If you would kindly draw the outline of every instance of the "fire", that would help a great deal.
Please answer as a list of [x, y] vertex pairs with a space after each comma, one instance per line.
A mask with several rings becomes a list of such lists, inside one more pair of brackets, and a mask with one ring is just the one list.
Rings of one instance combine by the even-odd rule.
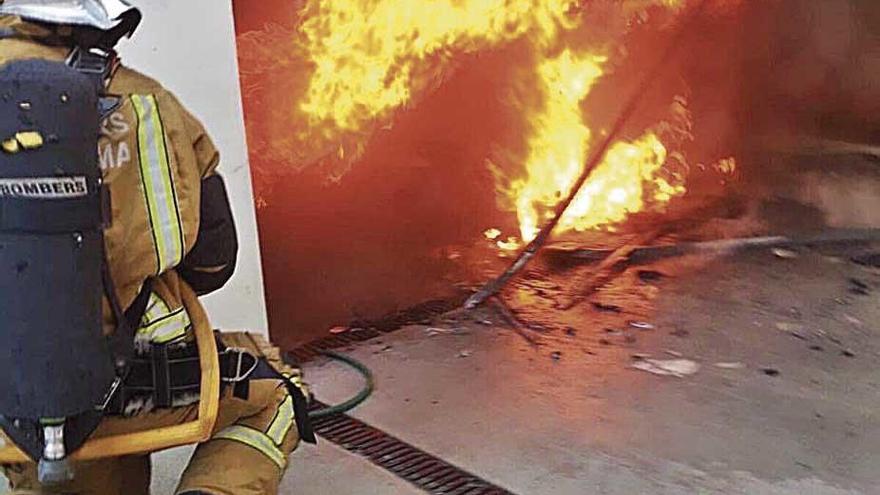
[[532, 137], [528, 140], [530, 151], [526, 161], [527, 177], [513, 183], [510, 191], [519, 219], [522, 238], [527, 241], [534, 238], [543, 219], [537, 205], [555, 205], [570, 189], [583, 166], [591, 131], [584, 123], [580, 104], [603, 73], [601, 64], [605, 59], [595, 56], [577, 56], [567, 49], [559, 57], [541, 62], [537, 69], [542, 85], [543, 107], [533, 118], [534, 128]]
[[631, 142], [618, 142], [610, 149], [604, 161], [591, 175], [560, 223], [561, 228], [580, 231], [621, 222], [630, 214], [644, 210], [648, 201], [660, 205], [685, 192], [684, 185], [674, 184], [658, 174], [666, 162], [667, 150], [656, 134], [650, 131], [635, 141]]
[[[306, 161], [333, 155], [343, 164], [357, 159], [375, 129], [389, 127], [397, 110], [417, 103], [418, 99], [446, 76], [456, 56], [493, 48], [525, 37], [535, 56], [522, 58], [522, 63], [535, 63], [532, 71], [538, 82], [539, 105], [521, 110], [530, 133], [522, 138], [527, 150], [523, 159], [525, 171], [522, 177], [500, 179], [498, 185], [519, 222], [520, 238], [501, 238], [501, 232], [490, 231], [501, 247], [510, 249], [534, 238], [557, 204], [569, 193], [589, 155], [595, 132], [588, 127], [582, 105], [594, 86], [605, 76], [608, 59], [601, 51], [587, 51], [569, 33], [590, 28], [581, 24], [586, 3], [570, 0], [306, 0], [299, 29], [298, 52], [311, 68], [294, 109], [305, 123], [296, 135], [297, 151]], [[680, 180], [667, 179], [662, 170], [670, 154], [656, 132], [648, 131], [636, 140], [613, 144], [601, 166], [597, 167], [559, 224], [560, 231], [611, 228], [633, 213], [666, 203], [686, 191]], [[685, 5], [685, 0], [645, 0], [621, 5], [618, 15], [630, 15], [654, 5], [676, 12]]]
[[[314, 147], [316, 142], [338, 147], [349, 137], [361, 138], [378, 124], [384, 126], [397, 108], [409, 104], [441, 77], [453, 56], [491, 48], [527, 35], [540, 44], [555, 39], [559, 30], [571, 26], [573, 21], [569, 13], [576, 3], [569, 0], [434, 0], [412, 1], [388, 0], [310, 0], [304, 11], [305, 20], [300, 29], [304, 39], [302, 50], [314, 69], [299, 109], [308, 121], [307, 132], [300, 139]], [[347, 151], [340, 146], [338, 152], [342, 155]]]
[[[525, 241], [533, 240], [544, 221], [553, 216], [553, 209], [570, 191], [581, 172], [589, 153], [592, 131], [584, 122], [582, 103], [603, 74], [602, 64], [607, 60], [602, 56], [565, 50], [560, 56], [541, 60], [536, 69], [540, 83], [541, 103], [529, 118], [533, 128], [529, 138], [525, 177], [514, 181], [504, 189], [518, 216], [521, 238]], [[647, 201], [663, 203], [686, 191], [681, 184], [674, 184], [658, 174], [666, 161], [668, 152], [656, 133], [648, 132], [634, 142], [619, 142], [612, 146], [604, 160], [593, 172], [560, 221], [559, 231], [574, 230], [581, 231], [622, 222], [629, 214], [644, 210]]]

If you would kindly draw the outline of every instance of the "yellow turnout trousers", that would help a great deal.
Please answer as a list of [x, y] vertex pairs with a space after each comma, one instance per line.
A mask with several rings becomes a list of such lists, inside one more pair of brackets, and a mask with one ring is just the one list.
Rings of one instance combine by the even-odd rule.
[[[233, 397], [231, 387], [224, 392], [213, 438], [198, 447], [183, 475], [176, 493], [197, 490], [213, 495], [264, 495], [276, 493], [290, 455], [300, 442], [294, 419], [292, 401], [281, 380], [261, 379], [251, 381], [248, 401]], [[149, 455], [141, 455], [79, 463], [75, 464], [76, 479], [71, 483], [51, 488], [41, 488], [38, 482], [35, 464], [5, 466], [4, 470], [13, 488], [12, 494], [149, 495], [151, 467]], [[192, 421], [198, 415], [198, 404], [185, 407], [156, 411], [131, 418], [111, 417], [105, 420], [93, 438], [138, 430], [152, 429]], [[276, 369], [298, 381], [298, 372], [281, 362], [277, 350], [260, 337], [244, 333], [228, 333], [221, 337], [226, 346], [245, 348], [259, 355], [264, 355]]]

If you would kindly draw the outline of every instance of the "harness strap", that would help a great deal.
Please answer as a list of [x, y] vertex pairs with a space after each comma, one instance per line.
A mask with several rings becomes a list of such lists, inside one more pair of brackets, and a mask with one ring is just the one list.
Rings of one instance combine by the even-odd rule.
[[[149, 296], [152, 291], [152, 279], [146, 279], [138, 295], [129, 307], [123, 310], [109, 268], [109, 262], [105, 251], [103, 256], [102, 271], [102, 280], [117, 326], [114, 333], [108, 338], [115, 361], [119, 378], [124, 378], [127, 372], [127, 366], [134, 354], [134, 341], [136, 330], [149, 302]], [[118, 104], [118, 98], [106, 95], [106, 90], [119, 64], [116, 52], [111, 49], [91, 48], [87, 49], [76, 45], [67, 56], [66, 64], [70, 67], [92, 79], [101, 96], [101, 116], [106, 117]], [[109, 190], [102, 186], [102, 193], [98, 199], [101, 203], [100, 208], [94, 209], [100, 213], [100, 227], [110, 226]]]
[[149, 302], [149, 297], [152, 292], [153, 282], [152, 278], [146, 280], [143, 284], [141, 290], [133, 302], [127, 309], [123, 310], [107, 263], [105, 253], [105, 260], [102, 264], [102, 280], [106, 294], [116, 321], [116, 327], [114, 332], [108, 339], [113, 355], [116, 360], [117, 372], [121, 376], [125, 376], [127, 366], [134, 354], [134, 341], [137, 329]]
[[153, 397], [155, 406], [159, 408], [170, 408], [172, 403], [171, 372], [167, 345], [157, 344], [153, 344], [151, 350], [151, 363], [153, 383]]
[[[110, 396], [104, 410], [105, 414], [118, 415], [123, 413], [127, 401], [133, 397], [151, 396], [157, 408], [174, 407], [173, 400], [183, 394], [199, 394], [201, 382], [201, 364], [196, 345], [153, 344], [150, 357], [132, 359], [129, 363], [125, 380]], [[235, 396], [243, 400], [247, 400], [247, 384], [258, 364], [258, 358], [246, 350], [227, 348], [218, 351], [218, 360], [220, 367], [220, 375], [223, 387], [233, 385]]]
[[[150, 358], [133, 358], [129, 363], [127, 376], [123, 384], [113, 391], [104, 410], [104, 414], [119, 415], [123, 413], [127, 400], [133, 397], [152, 396], [156, 407], [161, 408], [174, 407], [173, 398], [182, 394], [199, 394], [201, 382], [201, 369], [197, 345], [153, 344]], [[258, 358], [245, 349], [227, 347], [217, 338], [221, 386], [233, 386], [233, 395], [243, 400], [247, 399], [250, 380], [265, 379], [277, 379], [283, 382], [293, 402], [294, 418], [301, 438], [308, 443], [317, 443], [314, 431], [308, 416], [308, 401], [301, 389], [288, 377], [279, 372], [264, 359]]]
[[251, 378], [254, 379], [278, 379], [283, 382], [293, 402], [294, 417], [301, 439], [307, 443], [316, 444], [317, 441], [311, 421], [308, 414], [308, 400], [300, 388], [288, 377], [284, 375], [271, 366], [266, 360], [261, 359]]
[[[308, 399], [300, 388], [287, 376], [283, 374], [273, 367], [269, 363], [266, 359], [259, 359], [255, 368], [249, 375], [249, 379], [253, 380], [262, 379], [274, 379], [281, 380], [292, 400], [294, 412], [294, 419], [302, 441], [316, 445], [317, 441], [308, 411]], [[227, 348], [223, 342], [217, 337], [218, 350], [226, 350]]]
[[119, 66], [119, 62], [116, 50], [99, 48], [95, 47], [91, 48], [84, 48], [80, 46], [75, 46], [70, 52], [66, 61], [67, 65], [90, 78], [103, 93], [109, 85], [109, 83]]

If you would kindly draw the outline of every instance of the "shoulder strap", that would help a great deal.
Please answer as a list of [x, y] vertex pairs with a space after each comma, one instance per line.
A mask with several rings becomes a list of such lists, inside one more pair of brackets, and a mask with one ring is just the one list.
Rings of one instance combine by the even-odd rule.
[[[139, 294], [128, 308], [122, 308], [118, 295], [109, 270], [109, 264], [105, 251], [102, 266], [102, 277], [105, 293], [116, 321], [115, 331], [108, 339], [117, 367], [117, 372], [124, 375], [134, 352], [134, 339], [137, 327], [146, 309], [152, 289], [152, 278], [145, 281]], [[107, 95], [106, 91], [118, 66], [118, 58], [116, 52], [95, 47], [85, 48], [76, 45], [65, 60], [68, 66], [89, 77], [98, 89], [100, 100], [100, 112], [102, 120], [115, 110], [121, 102], [121, 98]]]
[[86, 48], [79, 46], [75, 46], [70, 52], [66, 61], [67, 65], [84, 74], [94, 79], [97, 85], [102, 89], [106, 89], [113, 75], [118, 67], [118, 57], [115, 50], [106, 50], [98, 47]]
[[76, 45], [70, 52], [66, 61], [67, 65], [90, 78], [99, 90], [101, 106], [100, 110], [102, 118], [106, 118], [110, 114], [122, 103], [120, 97], [107, 94], [107, 90], [119, 66], [119, 59], [115, 50], [95, 47], [86, 49]]
[[141, 320], [146, 310], [153, 285], [153, 278], [147, 279], [132, 304], [127, 308], [122, 308], [115, 286], [111, 276], [105, 254], [102, 270], [102, 279], [106, 296], [108, 300], [116, 322], [116, 327], [113, 334], [108, 337], [109, 344], [117, 366], [117, 372], [121, 375], [125, 374], [130, 361], [134, 357], [135, 336]]

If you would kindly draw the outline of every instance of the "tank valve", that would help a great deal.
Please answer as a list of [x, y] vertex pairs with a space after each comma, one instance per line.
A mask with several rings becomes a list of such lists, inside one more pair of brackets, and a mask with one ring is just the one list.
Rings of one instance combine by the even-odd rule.
[[66, 452], [64, 442], [64, 422], [55, 422], [51, 423], [43, 422], [43, 428], [44, 446], [43, 455], [38, 464], [38, 478], [40, 483], [44, 485], [56, 485], [71, 481], [74, 476], [73, 470], [66, 456]]

